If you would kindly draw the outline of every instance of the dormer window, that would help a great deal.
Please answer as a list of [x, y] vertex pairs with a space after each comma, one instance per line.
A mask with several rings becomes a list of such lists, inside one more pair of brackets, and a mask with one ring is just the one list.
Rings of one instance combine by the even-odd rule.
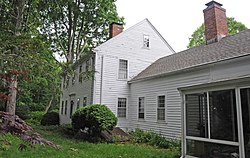
[[149, 35], [143, 35], [143, 47], [145, 48], [149, 48]]

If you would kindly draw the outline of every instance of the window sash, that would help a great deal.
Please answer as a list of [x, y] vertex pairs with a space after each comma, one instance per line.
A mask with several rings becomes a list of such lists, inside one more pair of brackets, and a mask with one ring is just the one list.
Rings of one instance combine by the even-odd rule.
[[143, 47], [149, 48], [149, 35], [144, 35], [143, 38]]
[[63, 112], [64, 108], [64, 101], [62, 101], [61, 108], [61, 115], [63, 115], [63, 114], [64, 110]]
[[64, 111], [65, 109], [64, 113], [66, 116], [67, 112], [67, 99], [65, 102], [65, 108]]
[[145, 101], [144, 97], [139, 97], [138, 110], [138, 118], [143, 119], [144, 119], [145, 115], [144, 117], [144, 109], [145, 103], [144, 99]]
[[118, 117], [126, 117], [126, 107], [127, 99], [125, 98], [118, 98], [118, 109], [117, 113]]
[[84, 97], [83, 100], [83, 107], [87, 105], [87, 97]]
[[157, 111], [157, 119], [160, 120], [165, 120], [165, 108], [158, 108]]
[[157, 113], [157, 120], [165, 120], [165, 95], [161, 95], [163, 96], [158, 96], [158, 100]]
[[127, 76], [128, 72], [128, 61], [126, 60], [120, 59], [119, 62], [119, 74], [118, 78], [121, 79], [127, 79], [128, 75]]
[[78, 98], [77, 101], [77, 105], [76, 109], [79, 109], [80, 105], [80, 98]]

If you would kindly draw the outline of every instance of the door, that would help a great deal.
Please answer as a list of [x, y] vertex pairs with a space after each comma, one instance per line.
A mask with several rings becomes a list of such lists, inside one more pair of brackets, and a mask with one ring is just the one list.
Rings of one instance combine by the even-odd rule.
[[241, 89], [240, 90], [240, 96], [241, 102], [242, 116], [243, 130], [244, 144], [245, 154], [245, 158], [250, 158], [250, 88], [243, 88]]

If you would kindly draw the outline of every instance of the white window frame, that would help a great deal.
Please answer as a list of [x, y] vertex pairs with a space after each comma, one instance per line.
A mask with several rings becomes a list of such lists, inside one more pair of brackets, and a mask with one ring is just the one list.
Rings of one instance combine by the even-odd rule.
[[[138, 119], [141, 120], [145, 120], [145, 97], [143, 96], [139, 97], [138, 98], [138, 114], [137, 112], [138, 115]], [[143, 109], [142, 107], [143, 111], [143, 118], [140, 118], [140, 99], [143, 98]]]
[[[125, 97], [118, 97], [117, 100], [117, 117], [120, 118], [127, 118], [127, 111], [128, 99]], [[119, 107], [119, 99], [125, 99], [126, 103], [125, 102], [125, 107]], [[119, 116], [119, 109], [122, 110], [123, 109], [124, 110], [125, 108], [125, 116]]]
[[[118, 79], [121, 80], [127, 80], [128, 78], [128, 70], [129, 64], [128, 60], [124, 59], [119, 59], [118, 68]], [[125, 68], [124, 64], [125, 65], [124, 63], [123, 67], [124, 66], [123, 68], [121, 65], [122, 63], [120, 62], [124, 62], [125, 63], [126, 61], [126, 68]]]
[[150, 47], [150, 36], [146, 34], [143, 34], [143, 48], [145, 48], [149, 49]]
[[[156, 118], [158, 122], [166, 122], [166, 95], [164, 94], [160, 95], [157, 95], [157, 118]], [[164, 108], [163, 107], [159, 107], [159, 97], [162, 97], [160, 96], [164, 96]], [[164, 121], [163, 119], [159, 119], [159, 114], [158, 110], [163, 110], [164, 109]]]
[[[186, 90], [181, 92], [183, 101], [182, 104], [183, 106], [182, 111], [183, 117], [182, 121], [183, 127], [183, 140], [182, 138], [183, 143], [182, 147], [183, 152], [182, 150], [183, 157], [184, 156], [190, 157], [197, 158], [192, 156], [186, 155], [187, 151], [187, 139], [192, 140], [205, 142], [212, 143], [216, 143], [233, 146], [238, 146], [239, 150], [239, 155], [241, 158], [245, 158], [244, 147], [244, 137], [242, 133], [243, 129], [242, 116], [241, 104], [240, 95], [240, 90], [244, 88], [250, 88], [250, 86], [230, 86], [214, 87], [210, 86], [210, 88], [204, 88], [201, 90]], [[235, 90], [236, 104], [237, 119], [238, 129], [238, 142], [228, 141], [221, 140], [208, 138], [195, 137], [191, 136], [187, 136], [186, 131], [187, 127], [186, 126], [186, 102], [186, 98], [185, 96], [189, 94], [199, 93], [203, 93], [204, 92], [208, 94], [211, 91], [230, 90], [228, 89], [233, 89]], [[208, 116], [209, 114], [209, 101], [207, 106], [208, 110]], [[208, 97], [207, 95], [207, 100], [209, 100], [209, 95]], [[211, 126], [207, 127], [210, 128], [210, 127]]]

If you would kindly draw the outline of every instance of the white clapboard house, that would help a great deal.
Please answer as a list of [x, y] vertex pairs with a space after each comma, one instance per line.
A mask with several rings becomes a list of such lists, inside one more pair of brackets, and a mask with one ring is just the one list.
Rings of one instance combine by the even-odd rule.
[[[75, 75], [70, 78], [63, 77], [63, 79], [60, 112], [60, 124], [67, 124], [71, 122], [71, 116], [77, 108], [92, 104], [103, 104], [110, 108], [118, 118], [118, 126], [126, 130], [130, 127], [128, 110], [130, 93], [130, 86], [127, 82], [130, 80], [155, 61], [160, 58], [174, 53], [174, 51], [166, 41], [149, 21], [147, 18], [128, 29], [123, 32], [123, 26], [117, 23], [113, 23], [110, 30], [111, 38], [99, 46], [93, 49], [93, 54], [81, 59], [75, 63]], [[94, 71], [95, 72], [93, 77], [87, 80], [79, 74], [83, 74], [86, 72]]]
[[[61, 98], [61, 112], [60, 119], [61, 123], [70, 123], [70, 114], [79, 106], [87, 105], [93, 103], [99, 103], [107, 105], [116, 115], [119, 119], [118, 126], [126, 130], [132, 130], [136, 128], [155, 131], [165, 136], [173, 138], [180, 138], [182, 141], [182, 157], [189, 158], [199, 157], [202, 158], [250, 158], [250, 30], [243, 31], [233, 35], [228, 35], [228, 31], [225, 10], [220, 3], [211, 0], [204, 11], [206, 44], [189, 49], [175, 54], [171, 48], [150, 23], [146, 19], [94, 49], [95, 53], [92, 58], [93, 68], [96, 72], [93, 80], [85, 81], [81, 83], [69, 84], [68, 88], [63, 88], [63, 94]], [[90, 61], [86, 59], [81, 62], [82, 72], [86, 64]]]

